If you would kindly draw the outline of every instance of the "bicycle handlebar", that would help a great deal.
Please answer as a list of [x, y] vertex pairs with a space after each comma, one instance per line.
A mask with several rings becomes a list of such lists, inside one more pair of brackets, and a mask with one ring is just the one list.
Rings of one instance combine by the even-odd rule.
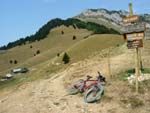
[[101, 74], [98, 70], [98, 74], [101, 75]]
[[93, 77], [88, 75], [87, 76], [87, 80], [88, 80]]

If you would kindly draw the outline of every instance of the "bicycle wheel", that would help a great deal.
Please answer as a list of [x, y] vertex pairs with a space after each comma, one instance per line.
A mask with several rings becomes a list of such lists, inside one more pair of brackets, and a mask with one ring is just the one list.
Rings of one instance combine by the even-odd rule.
[[75, 88], [76, 87], [71, 87], [71, 89], [70, 87], [68, 91], [69, 95], [74, 95], [78, 93], [79, 93], [79, 89]]
[[84, 80], [80, 79], [80, 80], [74, 83], [71, 87], [72, 88], [69, 88], [68, 92], [70, 95], [74, 95], [80, 92], [79, 87], [82, 86], [80, 85], [84, 83]]
[[98, 84], [96, 84], [96, 85], [90, 88], [84, 95], [84, 101], [87, 103], [91, 103], [96, 101], [100, 99], [104, 91], [104, 87], [102, 85]]

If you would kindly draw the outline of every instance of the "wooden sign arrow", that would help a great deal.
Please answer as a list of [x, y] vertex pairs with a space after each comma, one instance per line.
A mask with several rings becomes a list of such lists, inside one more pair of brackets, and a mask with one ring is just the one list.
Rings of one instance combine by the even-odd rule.
[[137, 32], [144, 32], [146, 27], [145, 28], [146, 24], [144, 23], [137, 23], [139, 24], [134, 24], [126, 26], [124, 26], [121, 30], [123, 34], [125, 34]]
[[129, 16], [123, 19], [123, 23], [131, 23], [139, 21], [139, 16], [135, 15], [131, 15], [133, 16]]
[[133, 33], [125, 34], [124, 36], [125, 40], [130, 41], [136, 40], [140, 40], [144, 39], [145, 35], [144, 32], [140, 32], [138, 33]]
[[134, 40], [132, 41], [128, 41], [127, 44], [128, 49], [140, 48], [143, 47], [143, 40]]

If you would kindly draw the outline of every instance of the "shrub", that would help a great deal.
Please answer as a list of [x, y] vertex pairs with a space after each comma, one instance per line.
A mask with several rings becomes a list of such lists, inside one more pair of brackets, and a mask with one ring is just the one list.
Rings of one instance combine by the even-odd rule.
[[57, 57], [61, 56], [60, 55], [60, 53], [57, 53]]
[[30, 47], [31, 48], [33, 48], [32, 44]]
[[64, 63], [65, 64], [69, 63], [70, 59], [69, 55], [66, 53], [65, 52], [62, 60]]
[[62, 36], [64, 33], [64, 31], [61, 31]]
[[74, 40], [76, 40], [76, 36], [74, 34], [73, 39]]
[[14, 60], [14, 64], [17, 64], [19, 62], [16, 60]]
[[40, 54], [40, 50], [38, 50], [37, 49], [36, 54]]
[[13, 62], [12, 60], [9, 61], [11, 65]]
[[119, 44], [115, 45], [118, 47], [121, 45]]

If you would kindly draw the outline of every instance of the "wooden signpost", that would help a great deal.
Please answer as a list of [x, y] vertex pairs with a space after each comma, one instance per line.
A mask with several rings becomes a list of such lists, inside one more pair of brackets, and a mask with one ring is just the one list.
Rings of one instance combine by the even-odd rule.
[[144, 32], [139, 32], [137, 33], [128, 33], [124, 35], [124, 39], [127, 41], [141, 40], [143, 40], [145, 36]]
[[129, 33], [135, 33], [136, 31], [136, 33], [145, 31], [145, 23], [138, 23], [140, 24], [135, 24], [124, 26], [121, 30], [124, 34]]
[[128, 49], [140, 48], [143, 47], [143, 41], [141, 40], [136, 40], [132, 41], [128, 41], [127, 44]]
[[127, 45], [128, 49], [135, 49], [136, 56], [135, 58], [135, 62], [136, 66], [135, 64], [136, 78], [136, 83], [135, 86], [137, 95], [138, 93], [139, 86], [138, 82], [138, 78], [140, 73], [139, 62], [139, 48], [143, 47], [143, 42], [144, 36], [145, 38], [144, 32], [146, 28], [144, 23], [137, 23], [139, 20], [139, 16], [135, 15], [133, 15], [133, 10], [131, 2], [129, 5], [130, 15], [127, 17], [123, 19], [124, 24], [129, 24], [127, 25], [125, 25], [123, 29], [122, 30], [124, 37], [124, 38], [127, 42]]
[[131, 15], [131, 16], [124, 18], [123, 21], [124, 23], [128, 23], [137, 22], [139, 19], [139, 17], [135, 15]]

